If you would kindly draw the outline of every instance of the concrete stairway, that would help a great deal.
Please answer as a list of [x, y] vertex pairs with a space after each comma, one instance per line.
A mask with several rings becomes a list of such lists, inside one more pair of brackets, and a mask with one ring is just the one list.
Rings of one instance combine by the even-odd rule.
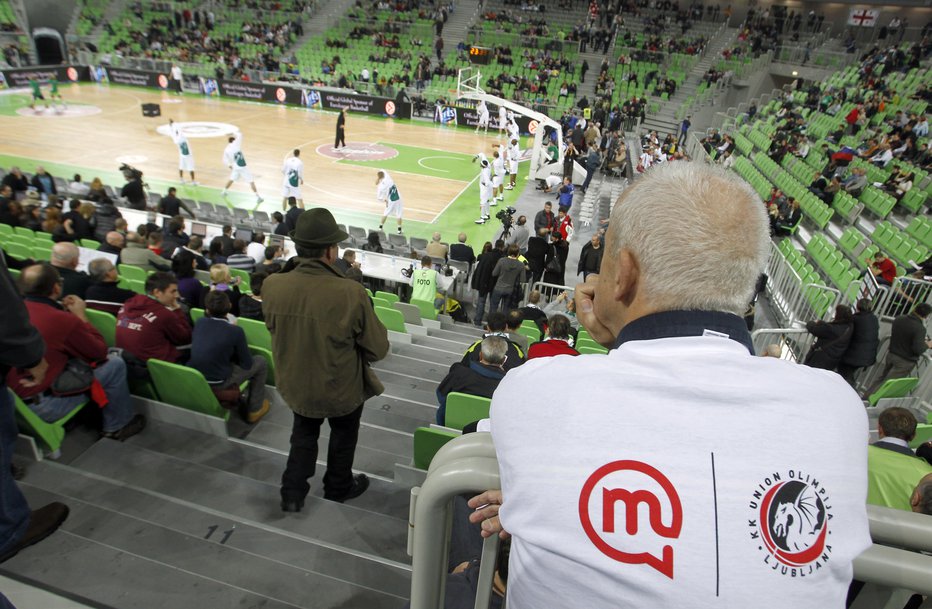
[[[466, 41], [468, 28], [475, 23], [479, 8], [479, 0], [462, 0], [457, 2], [453, 13], [449, 15], [442, 31], [442, 36], [444, 44], [444, 54], [454, 52], [459, 44]], [[424, 41], [425, 46], [430, 45], [430, 54], [434, 59], [436, 55], [433, 49], [433, 38]]]
[[643, 124], [643, 131], [657, 130], [661, 137], [667, 133], [677, 134], [679, 123], [675, 116], [677, 109], [690, 97], [694, 96], [706, 72], [721, 59], [721, 52], [734, 42], [737, 32], [737, 28], [725, 28], [709, 41], [706, 53], [692, 69], [683, 83], [676, 90], [676, 94], [665, 102], [662, 102], [658, 112], [648, 114]]
[[[322, 499], [323, 462], [312, 482], [312, 491], [301, 514], [283, 514], [279, 509], [279, 481], [287, 459], [292, 413], [272, 389], [272, 411], [251, 429], [242, 424], [217, 425], [217, 420], [159, 403], [139, 401], [151, 413], [148, 429], [124, 443], [99, 440], [67, 463], [47, 460], [28, 464], [22, 487], [33, 507], [55, 500], [66, 502], [72, 511], [61, 532], [0, 565], [1, 574], [96, 607], [159, 609], [170, 606], [294, 608], [357, 607], [394, 609], [404, 604], [410, 588], [410, 558], [405, 554], [410, 481], [417, 481], [417, 474], [396, 478], [396, 465], [410, 472], [413, 430], [435, 420], [436, 388], [450, 366], [481, 333], [474, 326], [445, 322], [408, 342], [394, 341], [391, 355], [374, 366], [387, 391], [365, 403], [354, 468], [369, 475], [372, 484], [364, 496], [342, 505]], [[323, 426], [319, 456], [325, 460], [329, 429]]]
[[89, 38], [92, 42], [96, 44], [104, 31], [104, 24], [111, 23], [117, 20], [129, 4], [129, 0], [113, 0], [108, 6], [101, 20], [91, 32]]
[[320, 3], [310, 18], [303, 23], [304, 31], [302, 36], [294, 42], [283, 54], [287, 55], [292, 51], [301, 48], [314, 37], [323, 35], [325, 31], [335, 25], [355, 3], [354, 0], [329, 0], [326, 2]]

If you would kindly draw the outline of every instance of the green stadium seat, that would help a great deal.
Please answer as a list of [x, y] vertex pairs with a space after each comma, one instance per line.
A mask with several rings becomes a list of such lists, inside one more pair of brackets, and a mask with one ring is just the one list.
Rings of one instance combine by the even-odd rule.
[[454, 432], [423, 427], [415, 429], [413, 443], [413, 463], [415, 468], [426, 470], [428, 469], [433, 458], [442, 446], [460, 435]]
[[100, 242], [92, 239], [82, 239], [78, 242], [81, 247], [89, 249], [96, 250], [101, 246]]
[[404, 314], [400, 311], [388, 306], [375, 306], [375, 311], [376, 315], [385, 327], [388, 330], [401, 333], [408, 333], [405, 325]]
[[538, 327], [528, 327], [523, 325], [518, 328], [518, 334], [528, 337], [530, 343], [532, 343], [541, 340], [541, 333]]
[[423, 319], [436, 320], [437, 316], [437, 312], [433, 304], [435, 303], [417, 299], [411, 299], [410, 304], [417, 306]]
[[491, 399], [457, 392], [452, 392], [447, 395], [444, 426], [455, 429], [462, 430], [465, 425], [489, 417]]
[[52, 423], [45, 422], [37, 415], [12, 391], [8, 390], [14, 400], [16, 417], [20, 430], [26, 434], [40, 441], [48, 450], [49, 456], [54, 459], [60, 457], [60, 448], [65, 436], [65, 424], [75, 416], [88, 402], [82, 403], [70, 411], [63, 417]]
[[379, 308], [377, 307], [386, 308], [392, 308], [392, 303], [389, 301], [378, 296], [373, 296], [371, 299], [374, 307]]
[[154, 359], [149, 359], [147, 365], [155, 387], [161, 400], [175, 406], [192, 411], [214, 416], [225, 420], [229, 420], [229, 412], [222, 407], [208, 384], [201, 373], [193, 368]]
[[130, 280], [140, 280], [144, 283], [148, 276], [147, 270], [141, 267], [132, 265], [122, 264], [118, 264], [118, 272], [121, 277]]
[[249, 347], [250, 352], [253, 356], [260, 355], [266, 359], [267, 363], [267, 372], [266, 385], [272, 386], [276, 386], [276, 371], [274, 359], [271, 350], [251, 345]]
[[870, 406], [875, 406], [880, 399], [905, 397], [918, 385], [919, 379], [915, 377], [905, 377], [903, 378], [889, 379], [880, 386], [877, 391], [869, 396], [868, 401]]
[[240, 317], [237, 321], [237, 325], [243, 329], [247, 340], [248, 345], [271, 350], [272, 346], [271, 336], [269, 331], [264, 322]]
[[87, 308], [85, 312], [89, 321], [102, 335], [108, 347], [115, 347], [115, 335], [117, 319], [112, 314], [102, 311]]
[[400, 301], [400, 297], [394, 293], [383, 291], [376, 291], [374, 296], [382, 299], [388, 301], [390, 307], [395, 303]]

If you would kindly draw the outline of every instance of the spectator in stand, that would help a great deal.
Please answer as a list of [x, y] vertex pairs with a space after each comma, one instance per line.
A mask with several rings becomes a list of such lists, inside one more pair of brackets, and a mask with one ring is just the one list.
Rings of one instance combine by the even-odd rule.
[[865, 398], [873, 394], [889, 379], [908, 377], [926, 350], [932, 348], [932, 342], [926, 334], [925, 323], [932, 310], [932, 305], [925, 303], [916, 305], [911, 313], [897, 317], [892, 324], [888, 352], [883, 370], [877, 381], [865, 394]]
[[243, 270], [249, 272], [254, 272], [256, 264], [254, 259], [246, 253], [247, 243], [241, 239], [235, 239], [233, 247], [233, 254], [227, 257], [227, 266], [231, 268]]
[[345, 249], [342, 258], [338, 259], [333, 266], [341, 272], [348, 278], [352, 279], [361, 283], [363, 282], [363, 277], [360, 264], [356, 260], [356, 251], [349, 249]]
[[250, 294], [243, 294], [239, 301], [239, 316], [245, 318], [264, 322], [261, 293], [263, 284], [268, 274], [262, 271], [258, 271], [250, 274]]
[[482, 327], [482, 319], [484, 315], [486, 303], [494, 287], [496, 282], [492, 275], [498, 261], [504, 254], [504, 241], [497, 240], [494, 249], [489, 241], [485, 243], [482, 252], [478, 257], [476, 267], [473, 273], [471, 287], [477, 291], [474, 324], [478, 327]]
[[54, 177], [49, 174], [43, 166], [36, 166], [36, 172], [31, 181], [31, 185], [41, 194], [43, 199], [48, 201], [49, 205], [54, 205], [57, 201], [57, 189], [55, 183]]
[[544, 339], [531, 345], [528, 351], [528, 359], [557, 356], [558, 355], [579, 355], [578, 351], [572, 347], [573, 340], [571, 336], [572, 327], [568, 318], [564, 315], [556, 314], [549, 319]]
[[787, 198], [787, 205], [784, 213], [778, 216], [773, 223], [775, 235], [791, 235], [794, 230], [801, 220], [801, 212], [799, 202], [793, 197]]
[[191, 326], [188, 318], [179, 303], [178, 281], [171, 272], [155, 272], [148, 277], [145, 283], [145, 294], [138, 294], [125, 302], [117, 317], [116, 346], [125, 350], [143, 363], [152, 358], [173, 363], [184, 363], [191, 354], [188, 350], [191, 340]]
[[447, 245], [441, 242], [441, 232], [435, 232], [432, 237], [432, 241], [428, 244], [426, 249], [427, 255], [445, 261], [449, 252], [449, 249]]
[[157, 209], [159, 213], [165, 215], [173, 217], [180, 215], [180, 210], [184, 210], [191, 218], [196, 220], [196, 216], [192, 210], [180, 199], [176, 196], [177, 190], [175, 187], [170, 187], [167, 194], [161, 198], [158, 204]]
[[86, 198], [90, 193], [90, 187], [82, 182], [80, 174], [75, 174], [71, 183], [68, 184], [68, 192], [73, 196]]
[[165, 258], [163, 246], [164, 239], [163, 235], [157, 228], [149, 230], [147, 233], [146, 240], [148, 249], [159, 257]]
[[867, 259], [868, 270], [876, 279], [881, 284], [891, 286], [897, 275], [896, 264], [879, 250], [874, 254], [873, 259]]
[[161, 248], [162, 250], [161, 255], [166, 258], [172, 258], [175, 252], [186, 246], [190, 241], [190, 237], [184, 232], [185, 224], [183, 217], [178, 214], [170, 219], [168, 224], [163, 234], [163, 238]]
[[116, 231], [111, 231], [106, 234], [105, 241], [97, 249], [97, 251], [105, 253], [112, 254], [117, 256], [117, 263], [120, 263], [120, 255], [125, 246], [125, 237]]
[[849, 346], [854, 330], [852, 313], [849, 307], [845, 305], [837, 305], [835, 309], [835, 316], [831, 322], [820, 321], [811, 321], [806, 324], [806, 329], [818, 339], [811, 347], [804, 363], [810, 367], [828, 370], [835, 370]]
[[142, 179], [142, 173], [137, 171], [132, 173], [126, 174], [127, 183], [122, 188], [120, 192], [120, 196], [127, 200], [128, 206], [133, 209], [139, 211], [144, 211], [147, 207], [147, 200]]
[[86, 303], [89, 308], [106, 312], [115, 315], [126, 301], [137, 295], [134, 291], [118, 287], [119, 277], [116, 268], [110, 261], [104, 258], [98, 258], [90, 261], [88, 268], [90, 277], [93, 282], [86, 290]]
[[201, 308], [203, 304], [203, 299], [205, 288], [195, 276], [197, 262], [193, 254], [186, 250], [180, 249], [172, 259], [172, 272], [178, 281], [178, 289], [180, 300], [190, 308]]
[[862, 368], [873, 365], [876, 361], [879, 345], [879, 320], [872, 312], [872, 303], [870, 299], [862, 298], [857, 301], [856, 310], [852, 318], [853, 332], [848, 346], [837, 367], [837, 372], [854, 388], [857, 372]]
[[189, 253], [195, 258], [196, 269], [205, 271], [209, 270], [210, 264], [204, 256], [202, 251], [203, 247], [203, 241], [201, 237], [196, 235], [190, 237], [190, 239], [187, 244], [176, 249], [173, 254], [173, 257], [184, 251]]
[[510, 345], [508, 340], [500, 336], [490, 335], [477, 342], [478, 359], [452, 363], [447, 375], [440, 383], [436, 391], [439, 406], [436, 417], [437, 424], [445, 425], [446, 398], [449, 394], [455, 392], [490, 398], [507, 371], [504, 367], [507, 362]]
[[519, 251], [522, 255], [527, 252], [530, 233], [527, 227], [527, 217], [521, 214], [517, 219], [511, 230], [511, 234], [506, 241], [506, 245], [514, 244], [518, 246]]
[[90, 189], [87, 195], [87, 198], [95, 202], [99, 202], [105, 198], [109, 198], [104, 185], [99, 177], [94, 177], [90, 185]]
[[69, 234], [72, 235], [73, 240], [90, 239], [94, 238], [94, 230], [91, 225], [84, 216], [80, 213], [81, 201], [78, 199], [72, 199], [69, 203], [69, 211], [61, 216], [63, 224], [70, 224]]
[[[695, 163], [662, 164], [627, 188], [614, 207], [600, 276], [576, 288], [579, 311], [592, 338], [617, 352], [609, 355], [537, 359], [506, 375], [492, 398], [490, 423], [503, 486], [470, 499], [470, 521], [482, 523], [482, 536], [511, 533], [513, 565], [534, 565], [509, 573], [508, 603], [520, 607], [611, 607], [621, 598], [632, 607], [710, 606], [722, 602], [712, 585], [680, 575], [708, 567], [715, 545], [714, 532], [692, 529], [678, 515], [652, 529], [649, 564], [620, 568], [615, 547], [606, 545], [613, 558], [593, 547], [593, 539], [604, 545], [606, 532], [618, 531], [613, 540], [633, 540], [634, 528], [624, 533], [619, 514], [632, 515], [642, 502], [653, 503], [649, 513], [701, 514], [704, 519], [731, 513], [746, 531], [719, 540], [725, 567], [740, 584], [721, 592], [732, 605], [774, 608], [793, 606], [843, 606], [850, 582], [853, 562], [871, 543], [865, 504], [865, 412], [855, 393], [839, 377], [775, 359], [756, 357], [742, 315], [770, 250], [766, 217], [758, 196], [746, 183], [716, 167]], [[828, 531], [832, 527], [831, 559], [818, 580], [774, 576], [766, 546], [747, 539], [786, 528], [787, 520], [770, 516], [747, 502], [754, 492], [777, 494], [781, 484], [766, 476], [818, 469], [820, 476], [792, 484], [792, 499], [782, 506], [815, 505], [819, 518], [799, 522], [808, 537], [794, 548], [817, 548], [806, 561], [814, 569]], [[657, 434], [669, 434], [672, 427], [695, 431], [697, 411], [703, 428], [754, 434], [765, 417], [781, 429], [781, 442], [750, 451], [692, 432], [688, 445], [673, 451], [657, 443]], [[533, 388], [550, 387], [559, 378], [560, 394], [578, 396], [586, 405], [586, 416], [544, 408]], [[711, 453], [715, 453], [716, 488], [746, 488], [745, 493], [711, 493]], [[831, 456], [812, 449], [814, 445], [832, 446]], [[635, 537], [645, 542], [646, 518]], [[729, 282], [708, 281], [711, 276], [728, 276]], [[619, 433], [626, 445], [619, 455]], [[831, 488], [831, 501], [820, 499]], [[552, 585], [558, 579], [575, 585]], [[636, 552], [650, 551], [639, 543]]]
[[14, 197], [18, 199], [23, 198], [30, 185], [28, 180], [19, 167], [13, 166], [0, 182], [4, 186], [8, 186], [12, 189]]
[[168, 261], [151, 250], [145, 247], [145, 241], [137, 232], [129, 232], [126, 237], [126, 246], [121, 252], [121, 262], [128, 265], [139, 266], [147, 270], [168, 271], [170, 268]]
[[600, 235], [597, 233], [591, 237], [590, 242], [583, 246], [580, 256], [577, 271], [577, 275], [582, 273], [584, 283], [589, 274], [598, 274], [602, 259], [603, 251]]
[[561, 232], [556, 231], [551, 234], [551, 241], [545, 262], [543, 281], [548, 284], [560, 286], [565, 285], [565, 266], [568, 256], [569, 244], [564, 240]]
[[290, 232], [294, 231], [297, 224], [297, 220], [298, 218], [304, 210], [303, 210], [297, 206], [297, 199], [294, 197], [288, 197], [287, 203], [288, 207], [284, 220], [286, 227], [286, 233], [275, 233], [278, 234], [290, 234]]
[[[49, 365], [45, 356], [46, 346], [42, 336], [29, 320], [29, 313], [5, 265], [4, 258], [0, 256], [0, 360], [0, 494], [3, 498], [2, 513], [0, 520], [0, 563], [17, 554], [20, 550], [41, 541], [53, 533], [68, 516], [68, 506], [55, 501], [31, 512], [25, 497], [15, 482], [13, 456], [18, 434], [14, 402], [10, 394], [7, 378], [12, 369], [20, 376], [18, 391], [29, 390], [45, 381]], [[0, 604], [8, 602], [0, 593]]]
[[547, 316], [539, 305], [541, 299], [541, 295], [540, 291], [535, 289], [531, 291], [528, 296], [527, 303], [520, 310], [523, 319], [534, 321], [543, 335], [546, 330], [547, 324]]
[[61, 242], [54, 245], [52, 249], [51, 263], [57, 270], [63, 282], [62, 289], [62, 296], [76, 295], [83, 300], [86, 295], [86, 290], [91, 284], [91, 278], [85, 273], [76, 270], [79, 260], [79, 249], [72, 243]]
[[527, 353], [528, 349], [528, 337], [518, 332], [523, 322], [523, 315], [519, 309], [513, 309], [508, 312], [506, 322], [506, 331], [507, 339], [516, 344], [520, 348], [522, 352]]
[[195, 323], [191, 341], [191, 356], [187, 365], [201, 372], [213, 390], [237, 389], [244, 381], [249, 381], [248, 398], [241, 416], [248, 424], [255, 424], [268, 413], [270, 406], [265, 396], [265, 387], [267, 375], [267, 361], [263, 356], [250, 354], [245, 334], [242, 329], [228, 322], [227, 317], [231, 309], [231, 303], [225, 292], [212, 291], [205, 298], [205, 316]]
[[266, 235], [261, 231], [256, 231], [253, 235], [251, 240], [246, 249], [246, 254], [251, 257], [256, 265], [261, 265], [264, 261], [266, 248], [265, 243]]
[[280, 211], [273, 212], [271, 217], [273, 224], [273, 235], [288, 236], [289, 230], [288, 225], [285, 221], [285, 218]]
[[231, 313], [235, 316], [239, 316], [239, 301], [242, 295], [239, 286], [241, 282], [239, 277], [233, 278], [227, 264], [213, 264], [210, 269], [210, 290], [227, 292], [228, 297], [231, 303]]
[[117, 222], [123, 217], [110, 198], [104, 197], [96, 203], [93, 219], [91, 223], [94, 227], [94, 233], [93, 238], [99, 241], [104, 241], [108, 233], [115, 230]]
[[[518, 345], [508, 339], [507, 332], [507, 316], [503, 313], [496, 311], [491, 311], [488, 316], [488, 320], [485, 326], [485, 331], [483, 338], [491, 336], [498, 336], [508, 341], [507, 358], [503, 365], [506, 371], [519, 366], [524, 363], [526, 356], [524, 351], [522, 351]], [[479, 347], [482, 342], [481, 339], [473, 343], [466, 351], [462, 359], [463, 364], [479, 360]]]
[[891, 407], [884, 410], [878, 418], [878, 434], [879, 440], [872, 445], [914, 458], [915, 452], [908, 446], [915, 436], [918, 422], [915, 416], [910, 410], [900, 407]]
[[507, 311], [511, 297], [517, 286], [526, 281], [526, 270], [524, 264], [517, 259], [520, 253], [517, 245], [513, 244], [507, 249], [507, 256], [498, 260], [492, 272], [492, 277], [496, 279], [491, 295], [490, 312], [500, 311]]
[[[44, 358], [48, 363], [47, 373], [41, 381], [31, 382], [28, 371], [12, 370], [7, 377], [8, 386], [22, 398], [28, 407], [47, 423], [57, 421], [89, 397], [100, 405], [103, 419], [102, 436], [122, 441], [139, 432], [145, 427], [145, 416], [134, 413], [127, 380], [125, 363], [117, 356], [108, 356], [107, 346], [98, 330], [88, 322], [85, 302], [75, 295], [64, 296], [59, 275], [55, 267], [44, 263], [28, 267], [21, 272], [20, 287], [25, 299], [30, 321], [41, 334], [46, 346]], [[56, 395], [56, 382], [72, 358], [94, 366], [94, 383], [76, 395]]]
[[565, 176], [562, 185], [558, 191], [558, 208], [561, 209], [565, 208], [568, 212], [573, 203], [574, 188], [570, 176]]
[[[224, 225], [222, 228], [222, 232], [221, 236], [214, 238], [220, 240], [221, 246], [221, 252], [222, 256], [227, 257], [232, 256], [234, 249], [234, 240], [231, 235], [233, 230], [232, 226], [228, 225]], [[218, 262], [212, 262], [215, 264]]]
[[367, 238], [367, 242], [363, 245], [361, 249], [365, 251], [377, 253], [383, 253], [383, 249], [381, 245], [380, 240], [379, 234], [373, 231], [374, 232], [370, 232]]
[[226, 264], [227, 257], [222, 254], [223, 248], [223, 242], [218, 236], [211, 241], [206, 257], [210, 265], [221, 264]]
[[458, 236], [458, 242], [451, 245], [449, 251], [449, 259], [468, 263], [470, 270], [476, 261], [476, 257], [473, 248], [466, 243], [467, 239], [466, 233], [461, 232]]
[[932, 516], [932, 472], [922, 478], [914, 490], [910, 498], [910, 504], [913, 512]]

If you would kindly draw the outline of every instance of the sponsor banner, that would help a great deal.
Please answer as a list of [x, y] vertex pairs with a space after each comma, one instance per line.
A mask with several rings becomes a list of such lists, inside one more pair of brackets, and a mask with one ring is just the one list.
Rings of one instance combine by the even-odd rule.
[[299, 89], [268, 84], [240, 81], [219, 80], [211, 83], [220, 95], [233, 98], [257, 101], [272, 102], [280, 104], [297, 105], [301, 104], [301, 93]]
[[351, 112], [363, 113], [386, 116], [392, 118], [411, 118], [412, 106], [407, 102], [399, 102], [394, 99], [364, 95], [357, 95], [349, 93], [342, 93], [310, 89], [304, 91], [302, 95], [302, 104], [308, 107], [335, 110], [341, 110], [345, 108]]
[[169, 78], [168, 74], [156, 72], [112, 67], [101, 66], [99, 69], [95, 69], [95, 79], [101, 82], [107, 82], [114, 84], [155, 88], [166, 90], [169, 85]]
[[[479, 121], [478, 113], [473, 107], [457, 106], [436, 106], [434, 122], [464, 126], [475, 129]], [[515, 118], [521, 135], [533, 135], [536, 131], [538, 125], [537, 121], [523, 115], [516, 114]], [[489, 131], [498, 131], [498, 115], [496, 111], [490, 116]]]
[[3, 79], [10, 88], [28, 87], [31, 79], [43, 84], [54, 78], [61, 83], [84, 81], [90, 80], [89, 69], [85, 66], [52, 66], [44, 67], [39, 66], [35, 67], [7, 69], [2, 70]]

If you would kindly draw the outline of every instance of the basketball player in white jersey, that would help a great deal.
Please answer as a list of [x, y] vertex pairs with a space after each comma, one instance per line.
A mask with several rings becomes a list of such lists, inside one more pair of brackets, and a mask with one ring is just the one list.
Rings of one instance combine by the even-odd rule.
[[282, 168], [283, 180], [283, 200], [282, 202], [283, 210], [287, 210], [289, 196], [296, 199], [298, 208], [304, 209], [304, 204], [300, 188], [303, 183], [303, 162], [300, 158], [300, 149], [293, 149], [293, 156], [286, 157]]
[[225, 149], [223, 155], [223, 161], [231, 170], [231, 174], [228, 182], [221, 192], [221, 196], [225, 198], [231, 185], [236, 181], [241, 179], [250, 183], [251, 188], [255, 194], [257, 200], [257, 204], [264, 200], [259, 194], [253, 176], [248, 168], [246, 161], [241, 149], [242, 133], [237, 131], [235, 135], [228, 138], [228, 144]]
[[479, 184], [480, 190], [480, 218], [474, 222], [477, 224], [485, 224], [490, 218], [490, 205], [492, 204], [493, 192], [492, 178], [490, 164], [487, 158], [483, 153], [479, 153], [476, 158], [479, 160], [480, 166]]
[[481, 128], [487, 133], [489, 124], [490, 116], [488, 108], [484, 100], [480, 100], [477, 105], [476, 109], [478, 114], [478, 122], [476, 132], [477, 134]]
[[499, 134], [504, 134], [507, 123], [507, 109], [503, 106], [499, 106], [498, 112]]
[[387, 218], [392, 215], [396, 217], [397, 221], [397, 230], [398, 234], [402, 234], [402, 225], [403, 203], [397, 188], [387, 171], [380, 170], [377, 175], [377, 199], [385, 204], [385, 210], [379, 224], [379, 229], [381, 230]]
[[195, 165], [193, 155], [188, 140], [180, 128], [175, 125], [173, 119], [169, 119], [170, 135], [174, 143], [178, 147], [179, 153], [179, 175], [181, 183], [185, 184], [184, 175], [184, 171], [190, 172], [191, 185], [196, 185], [198, 184], [195, 178]]
[[492, 205], [496, 205], [498, 201], [504, 201], [503, 188], [505, 173], [505, 161], [503, 157], [504, 150], [500, 145], [493, 153], [492, 167], [493, 171], [492, 193], [493, 199]]
[[510, 183], [504, 188], [511, 190], [515, 188], [516, 182], [516, 177], [518, 170], [518, 164], [521, 152], [518, 138], [514, 138], [510, 140], [510, 144], [507, 150], [508, 171], [510, 175]]

